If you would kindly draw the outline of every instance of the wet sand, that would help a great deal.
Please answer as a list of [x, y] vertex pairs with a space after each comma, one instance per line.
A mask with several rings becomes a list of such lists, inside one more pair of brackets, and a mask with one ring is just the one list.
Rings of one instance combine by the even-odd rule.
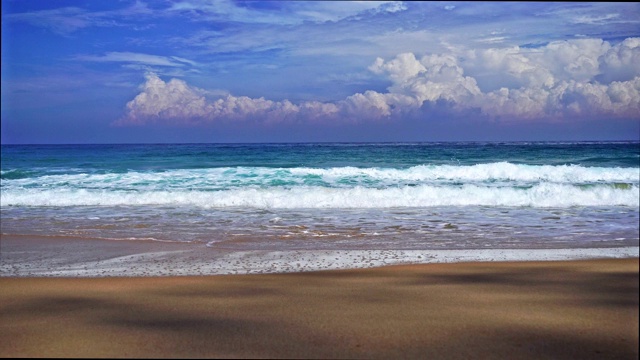
[[286, 250], [244, 250], [209, 247], [202, 243], [143, 241], [129, 241], [66, 237], [62, 236], [2, 235], [0, 239], [0, 277], [124, 277], [147, 276], [189, 276], [235, 274], [255, 274], [365, 268], [404, 264], [465, 262], [526, 261], [572, 260], [602, 258], [637, 258], [640, 250], [638, 246], [607, 248], [539, 249], [476, 249], [454, 250], [439, 249], [407, 250], [344, 249], [340, 250]]
[[0, 277], [0, 357], [134, 357], [297, 358], [409, 358], [618, 359], [638, 359], [639, 260], [632, 258], [570, 261], [464, 263], [388, 266], [379, 268], [275, 274], [199, 276], [65, 278]]

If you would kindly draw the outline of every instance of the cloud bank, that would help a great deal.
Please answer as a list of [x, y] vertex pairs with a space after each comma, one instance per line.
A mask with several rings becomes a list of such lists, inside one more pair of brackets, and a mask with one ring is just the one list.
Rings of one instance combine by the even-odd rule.
[[640, 118], [640, 38], [628, 38], [615, 45], [600, 39], [582, 39], [552, 42], [542, 47], [533, 48], [513, 47], [484, 49], [480, 50], [454, 49], [447, 53], [427, 54], [418, 58], [414, 53], [402, 53], [389, 60], [377, 58], [368, 70], [390, 82], [386, 92], [364, 91], [333, 102], [308, 101], [295, 104], [288, 100], [279, 101], [230, 95], [219, 96], [189, 85], [185, 81], [174, 78], [166, 82], [153, 73], [148, 73], [140, 93], [126, 105], [126, 115], [117, 121], [116, 125], [142, 125], [156, 123], [175, 125], [197, 125], [233, 121], [247, 121], [268, 123], [283, 122], [357, 122], [395, 120], [407, 116], [419, 116], [428, 119], [434, 107], [457, 116], [478, 116], [501, 121], [560, 121], [601, 116], [636, 119]]

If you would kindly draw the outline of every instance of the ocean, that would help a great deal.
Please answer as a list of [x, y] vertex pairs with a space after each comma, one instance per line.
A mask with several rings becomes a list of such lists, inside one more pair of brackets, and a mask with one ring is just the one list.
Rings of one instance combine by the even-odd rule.
[[575, 249], [628, 247], [639, 245], [640, 169], [640, 143], [636, 142], [472, 142], [450, 143], [306, 143], [284, 144], [150, 144], [122, 145], [1, 145], [0, 228], [2, 235], [32, 236], [135, 241], [182, 242], [220, 251], [365, 250]]

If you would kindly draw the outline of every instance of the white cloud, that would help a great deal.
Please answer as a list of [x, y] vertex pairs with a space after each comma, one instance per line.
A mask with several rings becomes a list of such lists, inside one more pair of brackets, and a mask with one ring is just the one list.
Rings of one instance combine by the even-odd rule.
[[420, 73], [426, 71], [425, 67], [417, 61], [413, 53], [406, 53], [398, 55], [394, 60], [385, 63], [382, 58], [377, 58], [374, 64], [368, 68], [373, 72], [379, 74], [386, 72], [394, 83], [403, 82], [418, 75]]
[[108, 11], [97, 11], [93, 12], [77, 7], [66, 7], [53, 9], [11, 14], [7, 15], [6, 18], [13, 21], [23, 21], [35, 26], [47, 28], [58, 34], [67, 35], [81, 29], [92, 26], [104, 27], [123, 26], [122, 21], [127, 20], [136, 19], [143, 15], [149, 15], [152, 11], [142, 2], [136, 1], [130, 6], [120, 9]]
[[491, 44], [501, 43], [505, 41], [507, 38], [508, 37], [500, 36], [495, 36], [491, 37], [476, 39], [477, 42]]
[[78, 60], [97, 62], [120, 62], [142, 64], [152, 66], [182, 67], [186, 65], [196, 65], [196, 63], [190, 60], [173, 56], [169, 57], [154, 55], [140, 53], [126, 52], [109, 52], [102, 56], [82, 55], [74, 57]]
[[395, 59], [385, 63], [382, 59], [378, 58], [370, 69], [377, 73], [387, 73], [393, 84], [388, 88], [389, 92], [388, 97], [391, 105], [405, 107], [410, 104], [419, 108], [425, 101], [434, 102], [442, 100], [454, 103], [464, 103], [471, 97], [481, 92], [477, 85], [475, 79], [464, 76], [464, 72], [453, 55], [426, 55], [418, 61], [412, 53], [399, 54]]
[[591, 81], [602, 72], [600, 57], [610, 50], [610, 44], [599, 39], [579, 39], [575, 40], [551, 42], [544, 47], [531, 49], [517, 47], [496, 48], [468, 51], [465, 55], [469, 60], [463, 64], [472, 76], [478, 76], [484, 88], [494, 86], [523, 87], [551, 87], [559, 81]]
[[[640, 38], [630, 38], [614, 46], [599, 39], [584, 39], [556, 42], [534, 49], [514, 47], [464, 51], [455, 48], [447, 53], [425, 55], [419, 59], [412, 53], [403, 53], [388, 61], [378, 57], [368, 70], [387, 79], [392, 83], [384, 93], [370, 90], [354, 94], [334, 103], [306, 102], [295, 104], [287, 100], [279, 101], [228, 95], [214, 99], [204, 90], [189, 86], [183, 80], [173, 79], [166, 83], [156, 75], [150, 74], [139, 95], [127, 105], [127, 114], [119, 124], [141, 124], [157, 121], [172, 123], [202, 123], [233, 120], [274, 122], [289, 121], [363, 121], [379, 119], [393, 119], [420, 112], [425, 104], [438, 105], [446, 104], [448, 110], [461, 114], [469, 111], [505, 121], [532, 120], [556, 120], [601, 116], [640, 118]], [[494, 84], [491, 88], [481, 87], [477, 79]]]
[[282, 2], [274, 5], [275, 9], [239, 5], [235, 2], [228, 0], [205, 1], [199, 0], [183, 0], [178, 2], [174, 2], [167, 11], [187, 13], [195, 20], [218, 20], [252, 24], [298, 25], [306, 21], [315, 23], [334, 22], [368, 13], [393, 13], [406, 10], [406, 6], [400, 1], [322, 1]]
[[57, 33], [62, 34], [67, 34], [81, 28], [87, 27], [93, 23], [93, 17], [82, 9], [75, 7], [66, 7], [52, 10], [44, 10], [35, 12], [11, 14], [6, 17], [11, 20], [24, 21], [35, 26], [40, 26], [48, 28]]
[[598, 15], [586, 15], [578, 16], [573, 18], [573, 22], [579, 24], [593, 24], [600, 25], [608, 23], [612, 20], [619, 18], [619, 14], [611, 13], [612, 14]]
[[378, 11], [382, 11], [392, 13], [398, 12], [402, 11], [407, 10], [407, 6], [401, 1], [389, 1], [391, 2], [386, 2], [381, 5], [378, 9]]
[[542, 65], [554, 73], [557, 78], [563, 80], [588, 81], [599, 73], [599, 56], [606, 52], [610, 47], [609, 43], [599, 39], [578, 39], [567, 41], [558, 41], [550, 43], [543, 49], [542, 58], [538, 60]]
[[192, 66], [198, 66], [199, 64], [197, 62], [187, 59], [180, 57], [175, 56], [171, 56], [171, 58], [179, 62], [188, 64]]
[[640, 38], [628, 38], [619, 44], [609, 49], [599, 58], [601, 72], [600, 79], [605, 82], [629, 80], [640, 74]]
[[204, 117], [210, 110], [204, 96], [205, 91], [197, 88], [188, 86], [184, 81], [177, 79], [173, 79], [166, 83], [154, 74], [147, 74], [146, 78], [146, 82], [142, 87], [142, 92], [131, 101], [127, 105], [128, 112], [126, 120], [120, 122], [130, 124], [143, 124], [149, 122], [153, 122], [164, 119], [172, 119], [179, 118], [188, 121], [192, 121], [189, 119]]
[[175, 79], [165, 82], [153, 73], [147, 73], [146, 81], [141, 87], [142, 92], [127, 104], [127, 115], [114, 123], [118, 125], [141, 125], [149, 123], [182, 124], [201, 124], [222, 121], [247, 120], [253, 117], [262, 121], [269, 122], [291, 121], [302, 115], [307, 119], [322, 118], [336, 114], [338, 110], [336, 105], [313, 102], [306, 102], [296, 106], [287, 99], [279, 102], [258, 98], [252, 98], [208, 91], [191, 86], [182, 80]]

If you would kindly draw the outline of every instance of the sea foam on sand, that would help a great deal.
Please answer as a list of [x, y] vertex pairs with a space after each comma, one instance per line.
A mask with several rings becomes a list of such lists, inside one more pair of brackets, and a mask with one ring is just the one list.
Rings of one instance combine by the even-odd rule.
[[497, 249], [451, 250], [312, 250], [268, 251], [223, 251], [181, 246], [157, 248], [157, 244], [149, 244], [129, 250], [126, 244], [117, 244], [119, 249], [115, 252], [112, 241], [108, 249], [99, 246], [83, 247], [89, 250], [73, 249], [74, 244], [80, 244], [83, 240], [71, 240], [56, 245], [59, 251], [40, 251], [37, 256], [28, 256], [29, 252], [16, 248], [3, 251], [0, 266], [0, 276], [26, 276], [83, 277], [128, 276], [176, 276], [296, 272], [375, 267], [399, 264], [506, 261], [549, 261], [606, 258], [631, 258], [639, 256], [639, 247], [552, 249]]

